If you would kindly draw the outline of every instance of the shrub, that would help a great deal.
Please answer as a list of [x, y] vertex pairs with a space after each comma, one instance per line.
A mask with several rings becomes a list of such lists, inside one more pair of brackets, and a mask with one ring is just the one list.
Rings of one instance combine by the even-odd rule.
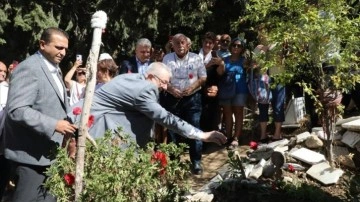
[[[81, 194], [81, 201], [183, 201], [182, 197], [188, 190], [188, 185], [185, 178], [189, 171], [188, 162], [179, 161], [180, 156], [184, 150], [185, 145], [176, 146], [175, 144], [162, 144], [156, 147], [153, 142], [149, 143], [145, 149], [140, 148], [127, 136], [121, 135], [120, 129], [113, 133], [107, 131], [103, 138], [97, 139], [97, 147], [87, 143], [87, 150], [85, 156], [85, 161], [83, 191]], [[69, 157], [65, 148], [59, 148], [58, 152], [57, 161], [48, 169], [47, 173], [48, 179], [45, 185], [55, 197], [56, 195], [58, 201], [74, 201], [74, 180], [76, 163]], [[169, 156], [173, 157], [174, 160], [169, 159]]]

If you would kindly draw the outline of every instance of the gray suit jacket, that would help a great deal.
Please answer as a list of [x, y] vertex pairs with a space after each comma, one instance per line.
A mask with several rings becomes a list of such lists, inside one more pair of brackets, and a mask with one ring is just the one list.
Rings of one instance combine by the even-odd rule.
[[[103, 137], [105, 131], [109, 129], [112, 130], [121, 127], [125, 133], [130, 135], [132, 139], [136, 141], [139, 146], [143, 147], [149, 142], [151, 131], [155, 121], [156, 122], [182, 135], [187, 136], [196, 128], [167, 111], [158, 103], [159, 95], [158, 88], [151, 82], [147, 81], [144, 77], [139, 74], [123, 74], [116, 77], [109, 82], [105, 84], [95, 92], [91, 109], [91, 114], [94, 115], [95, 119], [94, 125], [89, 130], [90, 135], [96, 138]], [[72, 107], [81, 107], [84, 101], [81, 101]]]
[[[4, 134], [5, 154], [6, 158], [17, 162], [34, 165], [45, 166], [50, 165], [55, 158], [57, 147], [62, 144], [63, 136], [55, 131], [56, 124], [58, 120], [63, 120], [67, 118], [68, 102], [65, 95], [65, 102], [62, 101], [59, 90], [47, 66], [39, 54], [34, 54], [18, 65], [10, 79], [10, 85], [8, 97], [7, 114], [5, 122]], [[63, 81], [61, 80], [62, 84], [65, 88]]]

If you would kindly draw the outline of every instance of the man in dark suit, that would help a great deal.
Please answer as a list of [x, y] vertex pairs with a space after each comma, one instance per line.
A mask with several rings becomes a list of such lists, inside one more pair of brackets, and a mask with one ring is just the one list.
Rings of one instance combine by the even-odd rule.
[[152, 46], [151, 41], [145, 38], [142, 38], [137, 41], [135, 49], [135, 56], [131, 57], [129, 60], [125, 60], [121, 63], [120, 74], [129, 73], [138, 73], [145, 74], [146, 71], [150, 63], [151, 51]]
[[14, 165], [15, 173], [17, 177], [16, 188], [12, 201], [16, 202], [31, 201], [57, 201], [54, 197], [47, 192], [43, 185], [46, 178], [44, 173], [46, 170], [56, 158], [57, 147], [62, 144], [64, 135], [69, 135], [75, 132], [76, 126], [67, 121], [67, 112], [69, 105], [67, 100], [65, 87], [62, 79], [60, 76], [61, 71], [58, 65], [65, 56], [68, 45], [68, 34], [59, 28], [47, 28], [42, 34], [39, 43], [39, 50], [17, 66], [10, 79], [10, 85], [8, 98], [7, 112], [4, 127], [4, 151], [5, 157], [11, 161]]

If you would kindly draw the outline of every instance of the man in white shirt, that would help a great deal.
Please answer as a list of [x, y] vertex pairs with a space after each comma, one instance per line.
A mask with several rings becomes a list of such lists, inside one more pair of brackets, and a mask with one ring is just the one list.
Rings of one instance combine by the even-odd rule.
[[[161, 97], [161, 104], [169, 111], [183, 119], [199, 129], [200, 125], [200, 118], [202, 109], [201, 98], [201, 87], [205, 82], [207, 77], [205, 65], [199, 55], [191, 52], [189, 52], [189, 46], [187, 37], [180, 33], [174, 36], [172, 40], [174, 52], [168, 54], [164, 56], [163, 62], [171, 69], [173, 77], [171, 79], [169, 87], [166, 94]], [[189, 141], [190, 149], [189, 153], [192, 164], [193, 174], [202, 174], [201, 160], [202, 150], [202, 141], [190, 139]], [[179, 135], [175, 134], [170, 131], [170, 135], [173, 142], [178, 142], [180, 137]]]

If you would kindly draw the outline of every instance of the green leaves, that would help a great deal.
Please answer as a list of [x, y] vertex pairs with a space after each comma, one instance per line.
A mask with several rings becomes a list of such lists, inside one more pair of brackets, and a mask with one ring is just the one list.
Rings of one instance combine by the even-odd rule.
[[[130, 141], [129, 136], [123, 135], [120, 129], [113, 133], [106, 132], [105, 137], [97, 140], [98, 147], [96, 148], [89, 144], [87, 146], [84, 174], [84, 187], [81, 201], [179, 201], [184, 192], [187, 190], [187, 185], [184, 179], [189, 169], [186, 162], [178, 160], [172, 160], [168, 157], [172, 156], [176, 159], [180, 158], [185, 145], [177, 146], [173, 144], [159, 145], [157, 149], [165, 153], [167, 157], [167, 164], [164, 171], [160, 172], [163, 168], [162, 163], [151, 161], [155, 144], [150, 142], [146, 149], [140, 149], [134, 142]], [[47, 173], [49, 177], [45, 185], [57, 197], [58, 201], [72, 201], [74, 193], [74, 187], [66, 185], [63, 176], [68, 173], [73, 173], [75, 176], [75, 163], [67, 156], [66, 149], [60, 148], [57, 160], [50, 168]], [[123, 145], [127, 145], [126, 149]]]

